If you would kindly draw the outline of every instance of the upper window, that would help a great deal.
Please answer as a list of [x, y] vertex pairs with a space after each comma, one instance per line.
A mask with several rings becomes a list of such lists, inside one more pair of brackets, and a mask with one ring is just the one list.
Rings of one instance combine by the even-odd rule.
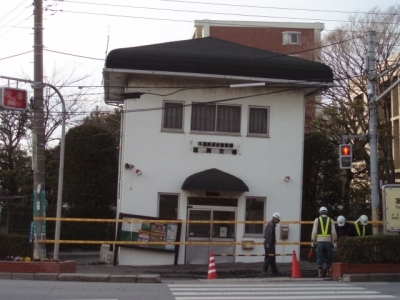
[[197, 131], [211, 133], [225, 133], [240, 134], [241, 106], [226, 105], [206, 104], [194, 103], [192, 106], [191, 131]]
[[269, 134], [269, 108], [267, 107], [249, 107], [249, 114], [248, 135], [251, 136], [256, 136], [267, 137]]
[[167, 220], [177, 220], [178, 216], [178, 195], [174, 194], [159, 194], [159, 199], [158, 216], [160, 219]]
[[162, 130], [165, 131], [183, 132], [183, 114], [184, 112], [183, 107], [183, 103], [181, 102], [174, 102], [166, 101], [164, 102], [163, 111]]
[[[246, 198], [246, 211], [245, 220], [248, 221], [264, 221], [265, 202], [265, 198]], [[245, 226], [245, 234], [263, 234], [263, 224], [250, 224], [246, 223]]]
[[283, 32], [283, 44], [301, 44], [301, 33], [299, 32]]

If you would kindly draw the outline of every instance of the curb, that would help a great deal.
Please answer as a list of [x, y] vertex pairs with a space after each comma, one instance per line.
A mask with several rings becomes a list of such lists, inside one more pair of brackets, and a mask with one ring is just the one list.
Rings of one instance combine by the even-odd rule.
[[122, 275], [100, 274], [92, 274], [70, 273], [62, 273], [58, 274], [54, 273], [0, 273], [0, 279], [28, 280], [62, 281], [87, 282], [94, 282], [135, 283], [161, 283], [161, 279], [160, 275], [150, 275], [146, 274], [140, 275]]
[[342, 282], [400, 282], [400, 273], [378, 273], [376, 274], [343, 274]]

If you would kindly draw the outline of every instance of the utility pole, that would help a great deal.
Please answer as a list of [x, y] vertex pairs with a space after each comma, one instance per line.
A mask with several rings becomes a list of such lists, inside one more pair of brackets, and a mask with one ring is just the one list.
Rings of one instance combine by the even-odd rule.
[[[43, 202], [44, 198], [42, 191], [45, 191], [45, 163], [44, 159], [45, 139], [44, 117], [44, 113], [43, 109], [44, 105], [43, 92], [44, 85], [43, 84], [43, 29], [42, 6], [42, 0], [33, 0], [34, 10], [34, 82], [33, 87], [34, 91], [33, 108], [34, 113], [33, 120], [33, 130], [36, 137], [37, 145], [33, 145], [37, 150], [37, 162], [36, 169], [34, 172], [34, 199], [36, 199], [36, 204], [34, 208], [34, 216], [43, 216], [43, 211], [45, 206]], [[42, 228], [43, 221], [36, 221], [36, 238], [34, 242], [33, 259], [42, 259], [46, 258], [46, 249], [43, 243], [39, 243], [39, 241], [46, 238]]]
[[[369, 98], [369, 111], [370, 113], [369, 126], [370, 154], [370, 169], [371, 191], [371, 199], [372, 221], [380, 221], [380, 199], [379, 201], [378, 170], [377, 137], [378, 136], [377, 129], [377, 107], [376, 82], [377, 78], [376, 73], [375, 46], [375, 32], [369, 31], [367, 37], [367, 45], [368, 53], [366, 58], [368, 77], [368, 82], [367, 91]], [[373, 226], [373, 234], [375, 235], [379, 234], [379, 226], [374, 223]]]

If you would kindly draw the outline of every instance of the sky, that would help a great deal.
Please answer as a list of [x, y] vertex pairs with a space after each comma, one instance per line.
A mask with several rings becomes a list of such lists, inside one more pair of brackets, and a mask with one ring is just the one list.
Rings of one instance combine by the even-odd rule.
[[[102, 71], [106, 54], [115, 49], [190, 39], [194, 28], [194, 20], [216, 20], [247, 21], [324, 23], [326, 33], [347, 21], [350, 15], [365, 12], [375, 7], [383, 11], [392, 5], [397, 5], [399, 0], [352, 0], [282, 0], [278, 1], [258, 0], [143, 0], [89, 0], [85, 1], [75, 0], [43, 0], [43, 13], [44, 77], [56, 70], [62, 70], [61, 75], [70, 76], [73, 69], [75, 78], [89, 76], [85, 81], [70, 87], [71, 91], [77, 90], [80, 86], [90, 86], [94, 105], [104, 105], [102, 93]], [[0, 0], [0, 75], [19, 78], [28, 76], [33, 81], [33, 24], [34, 26], [32, 0]], [[0, 86], [6, 85], [7, 81], [0, 78]]]

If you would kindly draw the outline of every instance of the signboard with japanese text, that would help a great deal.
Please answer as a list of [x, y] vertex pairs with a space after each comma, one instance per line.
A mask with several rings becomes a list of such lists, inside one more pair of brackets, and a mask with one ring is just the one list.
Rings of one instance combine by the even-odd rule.
[[4, 87], [0, 88], [0, 108], [2, 108], [6, 110], [27, 110], [28, 107], [27, 102], [27, 91], [25, 90], [14, 88], [7, 87]]
[[391, 184], [382, 186], [382, 198], [384, 202], [385, 206], [385, 225], [388, 232], [400, 231], [400, 184]]
[[[179, 250], [179, 245], [171, 244], [167, 244], [167, 242], [180, 242], [180, 237], [181, 223], [177, 223], [173, 220], [161, 223], [153, 221], [158, 220], [158, 218], [143, 216], [120, 213], [120, 219], [128, 221], [126, 222], [120, 222], [118, 226], [117, 240], [124, 241], [144, 242], [143, 244], [129, 245], [124, 245], [119, 247], [130, 247], [150, 250], [163, 251], [175, 253], [175, 260], [176, 262]], [[160, 245], [155, 243], [160, 242]], [[150, 244], [146, 242], [152, 242]]]

